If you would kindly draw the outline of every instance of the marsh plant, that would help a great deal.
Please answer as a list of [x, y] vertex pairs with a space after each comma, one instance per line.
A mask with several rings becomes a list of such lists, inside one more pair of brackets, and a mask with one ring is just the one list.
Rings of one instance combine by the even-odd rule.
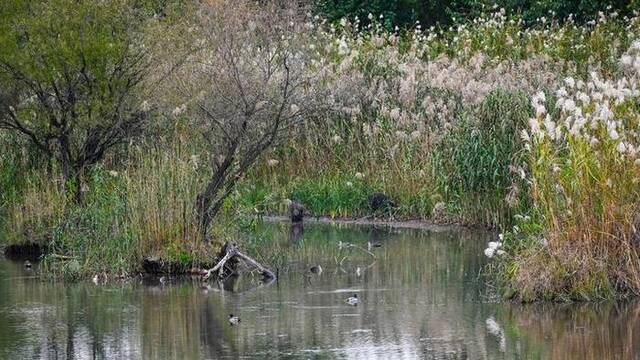
[[537, 115], [529, 120], [529, 128], [521, 132], [528, 155], [526, 180], [530, 185], [530, 194], [536, 221], [542, 225], [542, 232], [520, 234], [513, 239], [516, 244], [522, 236], [534, 236], [533, 245], [521, 250], [514, 248], [512, 263], [517, 266], [511, 276], [520, 296], [525, 299], [562, 297], [588, 299], [608, 296], [612, 294], [637, 294], [640, 290], [638, 241], [639, 161], [638, 107], [640, 64], [640, 42], [635, 41], [620, 59], [620, 72], [612, 78], [595, 70], [582, 80], [567, 76], [552, 94], [536, 93], [530, 101]]

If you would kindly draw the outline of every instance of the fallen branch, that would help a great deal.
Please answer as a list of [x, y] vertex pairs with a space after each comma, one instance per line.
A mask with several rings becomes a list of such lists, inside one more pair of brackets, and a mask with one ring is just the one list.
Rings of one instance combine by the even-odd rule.
[[225, 266], [228, 261], [234, 257], [237, 257], [260, 271], [264, 277], [275, 280], [277, 278], [276, 274], [261, 264], [239, 250], [235, 244], [228, 244], [224, 247], [226, 248], [226, 253], [218, 263], [212, 268], [205, 271], [204, 280], [208, 280], [212, 274], [218, 271], [218, 278], [222, 278], [224, 272]]
[[218, 271], [218, 277], [221, 278], [224, 271], [224, 266], [229, 259], [235, 255], [235, 247], [229, 247], [226, 254], [225, 255], [213, 268], [206, 270], [206, 275], [204, 276], [204, 280], [208, 280], [213, 272]]

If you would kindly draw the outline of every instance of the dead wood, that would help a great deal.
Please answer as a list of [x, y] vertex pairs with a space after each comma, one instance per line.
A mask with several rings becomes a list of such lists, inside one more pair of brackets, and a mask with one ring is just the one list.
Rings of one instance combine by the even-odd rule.
[[223, 251], [220, 255], [224, 254], [218, 263], [213, 268], [206, 270], [203, 279], [208, 280], [217, 270], [217, 278], [222, 279], [227, 263], [234, 261], [237, 263], [238, 259], [242, 261], [250, 267], [257, 269], [265, 278], [273, 280], [277, 278], [276, 274], [255, 260], [239, 250], [236, 244], [232, 243], [228, 243], [223, 247]]

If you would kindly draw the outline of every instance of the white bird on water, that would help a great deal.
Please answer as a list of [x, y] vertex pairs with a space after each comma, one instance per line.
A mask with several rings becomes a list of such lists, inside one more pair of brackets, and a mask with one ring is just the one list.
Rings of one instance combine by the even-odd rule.
[[358, 296], [359, 295], [355, 294], [353, 296], [348, 298], [346, 301], [347, 304], [353, 306], [357, 306], [359, 302]]
[[233, 326], [239, 324], [241, 321], [239, 317], [232, 315], [234, 314], [229, 314], [229, 318], [228, 320], [230, 324], [231, 325]]

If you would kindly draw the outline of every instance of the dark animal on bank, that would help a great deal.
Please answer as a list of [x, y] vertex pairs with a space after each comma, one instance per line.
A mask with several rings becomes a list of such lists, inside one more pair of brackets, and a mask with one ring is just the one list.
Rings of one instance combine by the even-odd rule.
[[293, 223], [298, 223], [303, 221], [304, 215], [304, 208], [303, 204], [297, 201], [292, 201], [289, 206], [289, 212], [290, 218]]
[[374, 213], [388, 212], [392, 210], [393, 207], [395, 207], [395, 203], [391, 199], [390, 197], [385, 194], [380, 192], [372, 193], [368, 198], [368, 203], [370, 210]]

